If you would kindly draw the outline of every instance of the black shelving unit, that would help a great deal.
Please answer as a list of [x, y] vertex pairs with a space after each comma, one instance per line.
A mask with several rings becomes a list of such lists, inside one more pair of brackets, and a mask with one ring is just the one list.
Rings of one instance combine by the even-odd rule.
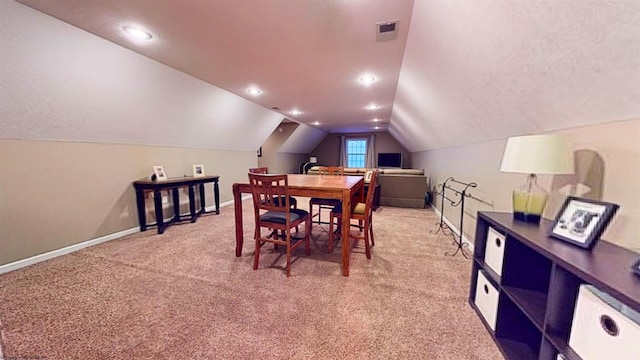
[[[508, 359], [534, 359], [555, 360], [560, 353], [569, 360], [583, 360], [569, 345], [569, 340], [576, 301], [581, 284], [590, 284], [608, 293], [636, 311], [640, 311], [640, 278], [632, 274], [630, 267], [637, 254], [602, 240], [590, 251], [547, 236], [553, 222], [543, 218], [539, 225], [516, 221], [511, 213], [479, 212], [477, 222], [469, 298], [470, 306], [476, 310], [504, 356]], [[479, 271], [483, 274], [498, 293], [495, 324], [489, 324], [481, 310], [476, 304], [476, 289]], [[493, 241], [503, 248], [502, 268], [498, 270], [492, 268], [491, 259], [485, 259], [487, 243]], [[488, 239], [489, 228], [496, 234], [499, 239]], [[478, 289], [480, 294], [489, 289]]]

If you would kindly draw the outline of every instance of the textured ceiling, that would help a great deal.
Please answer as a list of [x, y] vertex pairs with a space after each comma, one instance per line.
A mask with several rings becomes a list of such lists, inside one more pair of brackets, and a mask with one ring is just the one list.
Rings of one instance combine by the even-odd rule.
[[[319, 130], [338, 132], [371, 131], [374, 117], [390, 122], [389, 132], [410, 151], [419, 151], [532, 133], [640, 117], [640, 1], [475, 1], [379, 0], [264, 0], [169, 1], [139, 0], [85, 1], [81, 0], [20, 0], [25, 4], [165, 64], [250, 100], [268, 109], [276, 105], [282, 114], [304, 124], [320, 121]], [[143, 25], [155, 34], [155, 41], [142, 45], [130, 42], [119, 28], [128, 24]], [[398, 40], [386, 42], [375, 42], [375, 22], [400, 19]], [[363, 72], [373, 72], [381, 80], [373, 86], [365, 88], [356, 81]], [[299, 148], [305, 136], [318, 137], [323, 134], [302, 129], [287, 147]], [[260, 97], [253, 98], [245, 92], [251, 84], [265, 91]], [[383, 106], [372, 112], [363, 109], [371, 101]], [[304, 114], [292, 117], [287, 112], [295, 107]], [[235, 117], [246, 120], [248, 113]], [[272, 119], [268, 125], [279, 123]]]
[[[372, 131], [374, 118], [389, 121], [414, 0], [218, 0], [214, 1], [194, 0], [179, 1], [131, 0], [90, 1], [82, 0], [19, 0], [24, 4], [238, 95], [249, 99], [267, 108], [278, 107], [278, 112], [301, 123], [311, 124], [317, 121], [320, 130], [338, 132]], [[398, 39], [392, 41], [376, 42], [376, 23], [400, 19]], [[132, 42], [120, 28], [124, 25], [139, 25], [153, 33], [155, 38], [148, 43]], [[357, 81], [364, 72], [372, 72], [380, 80], [372, 86], [364, 87]], [[254, 98], [245, 91], [251, 86], [258, 86], [264, 93]], [[371, 102], [379, 104], [381, 109], [373, 111], [364, 108]], [[301, 115], [289, 115], [292, 109], [303, 111]]]
[[415, 4], [394, 106], [389, 132], [412, 152], [477, 142], [485, 140], [640, 117], [640, 1], [419, 1]]

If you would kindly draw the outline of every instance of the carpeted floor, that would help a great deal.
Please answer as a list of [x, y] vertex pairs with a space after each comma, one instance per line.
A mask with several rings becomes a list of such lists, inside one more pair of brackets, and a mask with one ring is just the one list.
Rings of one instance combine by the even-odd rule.
[[467, 303], [471, 261], [460, 257], [445, 257], [444, 253], [454, 248], [448, 238], [429, 234], [437, 220], [433, 210], [381, 207], [374, 214], [375, 245], [372, 250], [372, 259], [367, 261], [361, 241], [352, 251], [350, 278], [343, 277], [340, 270], [341, 242], [331, 255], [326, 253], [327, 226], [313, 226], [312, 255], [306, 256], [302, 247], [296, 251], [290, 279], [285, 276], [283, 255], [268, 245], [263, 248], [259, 269], [253, 270], [253, 216], [251, 200], [243, 201], [245, 221], [243, 257], [235, 258], [233, 207], [223, 207], [221, 214], [201, 217], [196, 223], [169, 227], [163, 235], [157, 235], [154, 229], [96, 246], [12, 272], [0, 275], [0, 343], [5, 358], [84, 359], [481, 359], [503, 359], [479, 318]]

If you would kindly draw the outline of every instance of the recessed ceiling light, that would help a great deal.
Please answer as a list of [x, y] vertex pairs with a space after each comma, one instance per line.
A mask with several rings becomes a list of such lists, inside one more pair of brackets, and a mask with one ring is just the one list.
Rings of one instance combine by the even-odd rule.
[[256, 95], [260, 95], [262, 91], [260, 89], [256, 88], [248, 88], [247, 91], [250, 94], [255, 96]]
[[367, 109], [372, 110], [378, 109], [380, 106], [376, 104], [372, 103], [367, 106]]
[[302, 114], [302, 112], [298, 110], [295, 109], [291, 111], [290, 114], [293, 115], [297, 115]]
[[377, 118], [375, 118], [371, 121], [375, 122], [379, 122], [381, 120]]
[[376, 77], [370, 74], [365, 74], [360, 77], [360, 82], [366, 86], [370, 85], [376, 81]]
[[379, 126], [375, 126], [373, 129], [377, 130], [382, 128]]
[[312, 124], [316, 126], [320, 125], [321, 124], [317, 121], [313, 122]]
[[149, 40], [153, 38], [153, 35], [149, 32], [137, 27], [127, 26], [123, 26], [122, 28], [124, 32], [125, 32], [129, 35], [137, 39], [145, 40]]

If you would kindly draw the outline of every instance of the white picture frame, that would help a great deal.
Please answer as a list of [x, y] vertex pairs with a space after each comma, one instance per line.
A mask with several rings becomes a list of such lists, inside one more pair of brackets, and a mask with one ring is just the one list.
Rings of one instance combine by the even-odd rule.
[[193, 177], [197, 177], [196, 178], [205, 176], [205, 172], [204, 165], [202, 164], [193, 164]]
[[367, 170], [365, 173], [364, 178], [364, 182], [366, 183], [370, 183], [372, 178], [373, 170]]
[[154, 181], [164, 181], [168, 180], [167, 174], [163, 166], [153, 166], [153, 169], [155, 177]]

